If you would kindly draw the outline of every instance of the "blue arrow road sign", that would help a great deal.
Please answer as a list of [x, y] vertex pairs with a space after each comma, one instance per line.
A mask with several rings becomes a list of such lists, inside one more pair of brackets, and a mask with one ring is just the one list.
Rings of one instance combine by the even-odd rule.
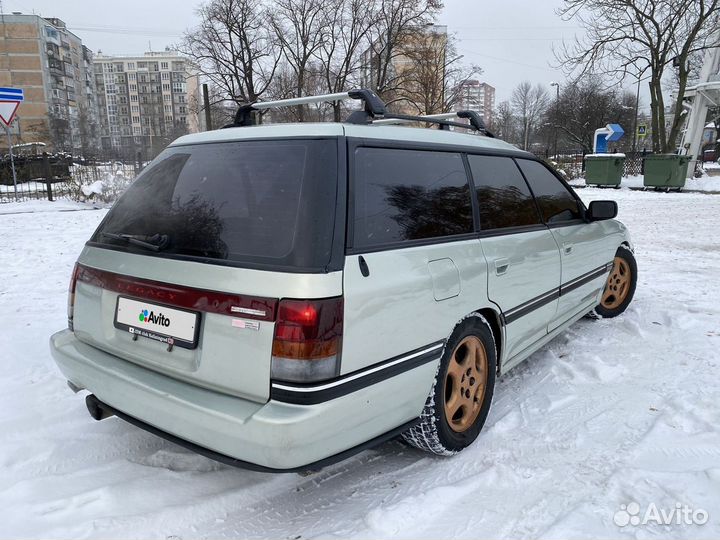
[[610, 142], [616, 141], [620, 139], [625, 133], [622, 127], [618, 124], [608, 124], [607, 127], [610, 131], [610, 133], [607, 137], [606, 140]]
[[24, 101], [24, 93], [23, 89], [18, 88], [4, 87], [0, 87], [0, 101], [13, 101], [20, 102]]

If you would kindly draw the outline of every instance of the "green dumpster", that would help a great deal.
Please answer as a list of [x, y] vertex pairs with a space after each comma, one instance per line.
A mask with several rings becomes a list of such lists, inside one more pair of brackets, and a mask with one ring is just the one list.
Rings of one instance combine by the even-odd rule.
[[625, 154], [590, 154], [585, 156], [585, 181], [587, 185], [613, 186], [619, 188], [624, 168], [625, 158]]
[[657, 154], [644, 157], [644, 186], [649, 187], [681, 190], [685, 185], [689, 163], [692, 156], [672, 154]]

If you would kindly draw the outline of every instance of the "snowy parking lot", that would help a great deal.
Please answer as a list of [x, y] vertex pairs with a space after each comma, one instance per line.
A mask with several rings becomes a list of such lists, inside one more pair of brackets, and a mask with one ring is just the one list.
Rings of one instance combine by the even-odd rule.
[[[625, 314], [613, 320], [582, 320], [497, 382], [493, 407], [483, 433], [472, 447], [452, 458], [435, 458], [393, 441], [308, 476], [263, 474], [234, 469], [198, 456], [114, 418], [97, 423], [88, 416], [83, 397], [72, 393], [49, 357], [48, 336], [66, 325], [66, 293], [72, 265], [86, 239], [104, 215], [104, 210], [72, 211], [74, 204], [33, 202], [0, 208], [1, 300], [2, 312], [0, 395], [0, 538], [287, 538], [338, 537], [371, 538], [608, 538], [627, 537], [720, 538], [720, 195], [588, 189], [578, 191], [585, 201], [614, 197], [620, 205], [619, 218], [630, 227], [640, 273], [635, 300]], [[651, 506], [666, 513], [688, 507], [695, 518], [686, 519], [644, 520]]]

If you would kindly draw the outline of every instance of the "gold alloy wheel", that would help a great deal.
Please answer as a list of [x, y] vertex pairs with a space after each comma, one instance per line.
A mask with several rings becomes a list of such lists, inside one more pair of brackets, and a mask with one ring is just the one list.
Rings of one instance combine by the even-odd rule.
[[614, 264], [606, 285], [601, 301], [601, 305], [606, 309], [610, 310], [615, 309], [623, 303], [629, 293], [631, 280], [631, 272], [628, 264], [623, 258], [615, 256], [614, 260]]
[[445, 401], [444, 405], [445, 415], [452, 430], [456, 432], [464, 432], [473, 425], [480, 412], [484, 397], [488, 372], [488, 360], [485, 348], [480, 339], [474, 336], [466, 336], [455, 349], [449, 364], [445, 380]]

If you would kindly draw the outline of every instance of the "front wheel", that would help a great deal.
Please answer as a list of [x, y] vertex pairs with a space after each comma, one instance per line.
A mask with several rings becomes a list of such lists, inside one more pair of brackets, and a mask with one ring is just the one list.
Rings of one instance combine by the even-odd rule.
[[478, 314], [462, 321], [456, 328], [447, 343], [436, 375], [436, 379], [418, 423], [403, 434], [405, 441], [419, 449], [440, 455], [452, 455], [470, 445], [477, 437], [488, 415], [494, 389], [496, 364], [497, 360], [495, 342], [492, 331], [486, 320]]
[[597, 315], [603, 318], [610, 318], [618, 316], [626, 310], [633, 298], [637, 281], [637, 265], [633, 253], [625, 246], [620, 246], [617, 251], [613, 263], [613, 267], [608, 278], [600, 303], [594, 310]]

